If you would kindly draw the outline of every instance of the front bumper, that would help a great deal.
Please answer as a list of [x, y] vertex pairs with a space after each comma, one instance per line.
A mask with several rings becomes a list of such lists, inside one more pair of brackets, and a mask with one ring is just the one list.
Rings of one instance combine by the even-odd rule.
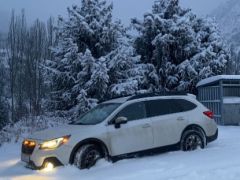
[[53, 166], [56, 167], [64, 165], [57, 159], [59, 158], [53, 157], [49, 157], [51, 158], [46, 158], [42, 164], [41, 166], [38, 166], [34, 163], [35, 162], [30, 160], [27, 164], [26, 167], [31, 169], [34, 170], [40, 170], [44, 168], [45, 167], [45, 163], [49, 163], [49, 162], [55, 165]]
[[22, 151], [21, 160], [27, 164], [27, 166], [26, 167], [37, 170], [40, 169], [44, 168], [46, 162], [50, 162], [54, 164], [54, 166], [68, 165], [71, 152], [71, 150], [72, 148], [67, 145], [63, 145], [58, 148], [54, 150], [43, 150], [39, 149], [39, 145], [37, 142], [37, 145], [30, 150], [23, 146], [22, 144]]

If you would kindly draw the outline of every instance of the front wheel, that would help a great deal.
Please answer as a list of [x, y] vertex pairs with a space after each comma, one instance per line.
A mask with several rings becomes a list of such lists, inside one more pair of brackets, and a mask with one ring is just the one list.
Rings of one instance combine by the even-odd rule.
[[88, 169], [94, 166], [98, 160], [102, 158], [102, 155], [98, 147], [92, 144], [88, 144], [90, 145], [84, 145], [78, 149], [79, 150], [75, 153], [74, 160], [74, 165], [80, 169]]
[[193, 151], [199, 148], [204, 149], [206, 144], [205, 141], [206, 143], [205, 139], [205, 135], [203, 133], [193, 130], [188, 130], [185, 132], [184, 133], [182, 137], [181, 144], [181, 149], [184, 151]]

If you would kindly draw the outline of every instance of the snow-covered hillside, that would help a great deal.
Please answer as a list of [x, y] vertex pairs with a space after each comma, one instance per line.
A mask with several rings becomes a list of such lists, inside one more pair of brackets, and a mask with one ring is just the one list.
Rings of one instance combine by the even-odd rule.
[[218, 7], [212, 14], [213, 18], [214, 16], [216, 20], [225, 39], [230, 42], [230, 43], [235, 49], [235, 51], [239, 51], [240, 44], [239, 39], [240, 41], [240, 10], [239, 12], [240, 6], [240, 1], [238, 0], [229, 0]]
[[112, 180], [136, 180], [134, 179], [143, 180], [182, 180], [239, 180], [240, 174], [240, 158], [239, 154], [240, 150], [240, 127], [219, 127], [220, 133], [219, 139], [211, 144], [206, 149], [193, 152], [173, 152], [147, 157], [128, 160], [123, 160], [113, 164], [103, 161], [99, 162], [95, 167], [89, 170], [83, 170], [81, 171], [72, 166], [56, 168], [53, 172], [33, 171], [25, 168], [23, 163], [20, 162], [20, 144], [9, 144], [0, 148], [0, 180], [9, 180], [13, 179], [15, 180], [42, 179], [46, 180], [51, 179], [68, 179], [75, 180], [73, 179], [93, 180], [97, 179]]
[[232, 62], [232, 71], [228, 73], [239, 74], [240, 72], [240, 67], [239, 63], [240, 55], [240, 10], [239, 12], [240, 6], [240, 1], [238, 0], [228, 0], [228, 1], [224, 3], [218, 7], [216, 9], [212, 14], [212, 15], [216, 20], [218, 24], [220, 30], [223, 36], [228, 43], [229, 46], [231, 50]]
[[240, 32], [240, 10], [239, 12], [240, 6], [240, 1], [238, 0], [230, 0], [218, 7], [212, 14], [216, 19], [219, 24], [221, 30], [224, 34], [229, 35], [231, 36], [237, 32]]

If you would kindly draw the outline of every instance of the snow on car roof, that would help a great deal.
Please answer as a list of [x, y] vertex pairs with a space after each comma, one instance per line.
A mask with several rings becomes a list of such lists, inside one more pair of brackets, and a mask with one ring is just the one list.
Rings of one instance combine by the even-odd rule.
[[[154, 95], [154, 93], [151, 97], [150, 95], [152, 94], [144, 94], [147, 96], [141, 96], [143, 97], [139, 96], [140, 97], [136, 96], [130, 96], [119, 98], [113, 99], [103, 102], [103, 104], [108, 103], [125, 103], [126, 101], [138, 99], [154, 98], [159, 97], [181, 97], [186, 96], [196, 99], [196, 96], [194, 94], [184, 93], [187, 95], [181, 94], [181, 92], [178, 93], [180, 94], [173, 95], [175, 94], [170, 95], [172, 94], [166, 95], [156, 95], [158, 94]], [[135, 99], [130, 99], [133, 98]], [[142, 95], [144, 95], [143, 93]], [[137, 98], [134, 98], [135, 97]]]
[[197, 85], [197, 87], [203, 86], [217, 81], [222, 80], [240, 80], [240, 75], [218, 75], [220, 76], [215, 76], [201, 80]]

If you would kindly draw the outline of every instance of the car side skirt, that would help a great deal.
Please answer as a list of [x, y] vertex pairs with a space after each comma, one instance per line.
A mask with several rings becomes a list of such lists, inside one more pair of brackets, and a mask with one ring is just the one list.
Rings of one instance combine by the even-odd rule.
[[[177, 151], [181, 149], [180, 146], [180, 142], [177, 143], [172, 145], [169, 145], [161, 147], [146, 150], [130, 153], [115, 156], [111, 156], [110, 158], [112, 162], [115, 162], [124, 159], [126, 159], [140, 157], [162, 153], [174, 151]], [[215, 134], [212, 136], [207, 136], [207, 143], [210, 143], [214, 141], [218, 138], [218, 129]]]
[[116, 162], [120, 160], [125, 159], [140, 157], [146, 156], [153, 155], [161, 153], [169, 152], [173, 151], [177, 151], [180, 150], [180, 142], [172, 145], [169, 145], [161, 147], [151, 149], [140, 151], [135, 152], [131, 153], [124, 154], [115, 156], [111, 156], [110, 158], [112, 162]]

